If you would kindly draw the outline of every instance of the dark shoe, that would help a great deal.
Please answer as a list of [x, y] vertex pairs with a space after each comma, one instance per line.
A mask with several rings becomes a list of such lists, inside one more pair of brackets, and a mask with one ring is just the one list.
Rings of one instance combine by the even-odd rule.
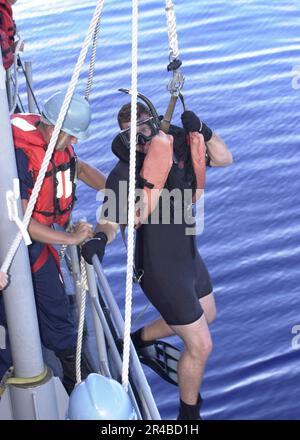
[[180, 399], [179, 416], [178, 414], [177, 420], [203, 420], [200, 415], [200, 409], [203, 401], [199, 393], [197, 402], [195, 405], [191, 405], [187, 404]]
[[[63, 375], [62, 382], [68, 394], [70, 395], [76, 384], [76, 353], [66, 355], [62, 353], [55, 353], [61, 362], [63, 371]], [[82, 352], [81, 359], [81, 374], [82, 380], [86, 378], [90, 373], [94, 372], [94, 371], [86, 355]]]

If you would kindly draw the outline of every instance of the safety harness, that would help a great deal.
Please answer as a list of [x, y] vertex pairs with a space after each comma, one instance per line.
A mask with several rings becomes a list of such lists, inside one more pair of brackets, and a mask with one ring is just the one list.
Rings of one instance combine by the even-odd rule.
[[[33, 218], [43, 224], [50, 226], [54, 223], [64, 226], [68, 220], [75, 201], [76, 179], [76, 157], [71, 144], [63, 151], [59, 151], [55, 150], [48, 167], [40, 193], [34, 208]], [[11, 119], [15, 149], [22, 149], [28, 158], [28, 171], [32, 174], [34, 184], [46, 152], [46, 145], [43, 137], [37, 127], [41, 116], [33, 114], [15, 114]], [[28, 188], [28, 195], [31, 195], [32, 190]]]

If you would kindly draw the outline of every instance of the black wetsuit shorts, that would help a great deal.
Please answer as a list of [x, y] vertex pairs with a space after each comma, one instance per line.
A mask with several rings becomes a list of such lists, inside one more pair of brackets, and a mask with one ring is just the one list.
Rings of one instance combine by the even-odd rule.
[[197, 321], [203, 313], [199, 300], [213, 291], [208, 271], [197, 249], [194, 236], [185, 235], [185, 225], [178, 225], [174, 224], [168, 225], [159, 224], [155, 225], [143, 225], [137, 233], [136, 254], [136, 267], [145, 271], [142, 280], [142, 287], [149, 300], [169, 325], [185, 325]]

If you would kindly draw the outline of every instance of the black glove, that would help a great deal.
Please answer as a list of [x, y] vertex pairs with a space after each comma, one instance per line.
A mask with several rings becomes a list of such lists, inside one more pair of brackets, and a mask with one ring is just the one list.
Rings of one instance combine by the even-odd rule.
[[202, 125], [200, 120], [196, 114], [194, 112], [190, 111], [184, 111], [181, 116], [182, 124], [184, 128], [187, 132], [196, 132], [200, 131]]
[[182, 124], [187, 133], [192, 132], [199, 132], [203, 135], [205, 143], [206, 142], [207, 142], [211, 139], [212, 135], [213, 134], [211, 129], [203, 122], [201, 122], [197, 115], [194, 112], [190, 111], [184, 111], [181, 116]]
[[97, 254], [101, 263], [104, 256], [106, 243], [108, 239], [106, 234], [103, 232], [97, 232], [94, 237], [89, 240], [83, 245], [81, 249], [81, 253], [87, 263], [92, 264], [92, 257]]

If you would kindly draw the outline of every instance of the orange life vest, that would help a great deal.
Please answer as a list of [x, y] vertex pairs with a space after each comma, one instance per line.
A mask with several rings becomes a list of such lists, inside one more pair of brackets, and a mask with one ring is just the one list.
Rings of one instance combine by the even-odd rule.
[[14, 40], [15, 28], [13, 19], [13, 15], [11, 5], [5, 0], [0, 0], [0, 41], [2, 53], [3, 63], [4, 67], [6, 70], [12, 65], [14, 57]]
[[205, 185], [206, 171], [206, 159], [205, 155], [206, 151], [206, 148], [203, 135], [198, 132], [191, 132], [188, 136], [188, 143], [190, 147], [192, 164], [196, 179], [196, 192], [193, 198], [193, 203], [200, 198], [204, 190]]
[[[160, 195], [166, 184], [173, 162], [173, 136], [167, 135], [160, 131], [159, 134], [152, 139], [141, 170], [139, 175], [142, 179], [144, 209], [137, 209], [135, 222], [138, 228], [154, 210], [157, 205]], [[196, 191], [192, 200], [194, 202], [200, 198], [204, 190], [206, 171], [206, 160], [205, 155], [206, 149], [203, 136], [197, 132], [193, 132], [188, 134], [187, 143], [190, 149], [192, 165], [196, 180]]]
[[154, 210], [157, 205], [161, 193], [164, 187], [173, 163], [173, 137], [159, 130], [159, 134], [152, 139], [147, 151], [140, 174], [142, 181], [143, 189], [142, 200], [143, 208], [139, 208], [136, 213], [136, 227], [139, 227], [148, 217]]
[[[50, 163], [36, 203], [34, 209], [32, 217], [39, 222], [49, 226], [55, 223], [64, 226], [68, 220], [75, 201], [76, 179], [76, 157], [71, 144], [63, 151], [54, 150], [54, 152]], [[36, 180], [45, 155], [47, 146], [44, 139], [37, 126], [41, 116], [34, 114], [14, 114], [11, 119], [14, 144], [15, 148], [23, 150], [28, 158], [28, 170], [32, 175], [34, 184]], [[28, 195], [31, 195], [32, 190], [28, 188]]]

